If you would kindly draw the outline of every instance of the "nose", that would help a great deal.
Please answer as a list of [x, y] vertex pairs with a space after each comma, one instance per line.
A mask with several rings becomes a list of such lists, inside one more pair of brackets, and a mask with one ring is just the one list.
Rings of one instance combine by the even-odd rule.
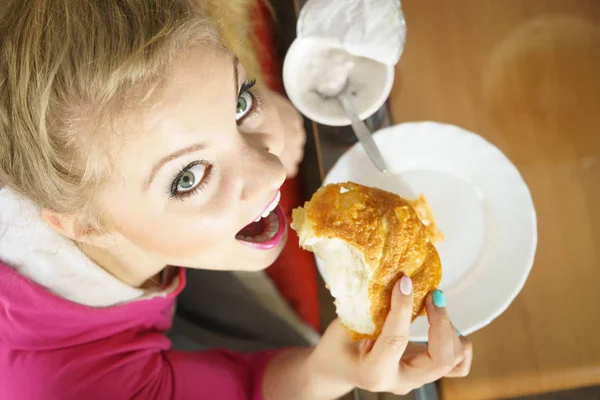
[[272, 153], [272, 149], [266, 147], [264, 140], [256, 141], [251, 142], [245, 141], [245, 144], [240, 149], [236, 162], [237, 167], [236, 169], [240, 191], [240, 200], [245, 201], [260, 200], [262, 201], [281, 187], [286, 178], [285, 170], [277, 155]]

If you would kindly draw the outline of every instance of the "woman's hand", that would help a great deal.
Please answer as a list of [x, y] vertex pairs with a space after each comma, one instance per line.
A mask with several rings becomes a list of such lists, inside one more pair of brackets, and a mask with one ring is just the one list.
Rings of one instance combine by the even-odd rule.
[[298, 166], [301, 161], [304, 154], [304, 147], [306, 140], [306, 133], [304, 129], [303, 120], [302, 116], [286, 98], [275, 92], [270, 92], [271, 100], [279, 115], [283, 126], [284, 146], [280, 159], [284, 166], [288, 178], [295, 177], [298, 171]]
[[391, 392], [397, 394], [405, 394], [416, 388], [444, 377], [459, 377], [468, 375], [472, 359], [472, 345], [466, 338], [459, 336], [450, 321], [444, 305], [443, 292], [436, 293], [436, 307], [430, 294], [426, 301], [428, 319], [430, 324], [428, 345], [408, 342], [413, 302], [412, 283], [405, 277], [403, 287], [408, 294], [401, 293], [400, 282], [396, 285], [392, 298], [392, 308], [386, 320], [381, 336], [375, 341], [352, 342], [344, 331], [339, 321], [335, 321], [329, 328], [309, 358], [314, 393], [319, 392], [319, 398], [330, 398], [338, 396], [357, 387], [374, 392]]

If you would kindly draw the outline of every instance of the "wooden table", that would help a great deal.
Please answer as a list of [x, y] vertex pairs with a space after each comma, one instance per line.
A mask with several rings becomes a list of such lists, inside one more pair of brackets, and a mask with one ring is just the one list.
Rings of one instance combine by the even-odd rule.
[[[467, 379], [441, 381], [440, 389], [445, 400], [498, 399], [600, 384], [600, 164], [600, 0], [403, 0], [408, 29], [408, 41], [397, 71], [398, 78], [389, 101], [393, 122], [431, 120], [456, 124], [480, 134], [503, 150], [519, 168], [531, 189], [538, 214], [539, 242], [535, 266], [522, 292], [509, 309], [488, 327], [472, 335], [475, 351], [472, 373]], [[332, 129], [306, 122], [310, 134], [304, 171], [308, 193], [314, 191], [343, 148], [331, 140]]]
[[523, 291], [507, 312], [486, 329], [472, 335], [475, 348], [475, 357], [471, 376], [461, 380], [443, 380], [441, 387], [445, 400], [492, 399], [600, 384], [600, 292], [600, 1], [594, 0], [407, 0], [403, 2], [408, 28], [408, 43], [397, 70], [401, 78], [391, 96], [392, 115], [395, 122], [427, 119], [457, 124], [482, 135], [500, 147], [517, 165], [531, 189], [538, 214], [539, 243], [535, 266]]

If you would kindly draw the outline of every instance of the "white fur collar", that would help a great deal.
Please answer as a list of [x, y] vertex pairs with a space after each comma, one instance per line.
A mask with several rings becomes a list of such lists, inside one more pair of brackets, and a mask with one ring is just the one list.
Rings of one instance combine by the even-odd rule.
[[[28, 200], [6, 188], [0, 188], [0, 261], [7, 264], [24, 276], [63, 298], [81, 304], [94, 307], [103, 307], [158, 296], [163, 296], [175, 289], [179, 283], [179, 276], [175, 277], [169, 287], [162, 291], [146, 291], [128, 286], [111, 275], [84, 255], [78, 247], [69, 240], [52, 231], [40, 216], [40, 209]], [[248, 289], [272, 312], [295, 327], [312, 344], [318, 343], [319, 335], [301, 321], [279, 294], [276, 288], [263, 271], [259, 272], [236, 272], [237, 276]]]
[[80, 304], [96, 307], [104, 307], [140, 299], [149, 294], [143, 290], [128, 286], [101, 268], [82, 253], [74, 243], [51, 230], [41, 218], [39, 208], [31, 202], [7, 188], [0, 188], [0, 260], [14, 268], [19, 273], [61, 297]]

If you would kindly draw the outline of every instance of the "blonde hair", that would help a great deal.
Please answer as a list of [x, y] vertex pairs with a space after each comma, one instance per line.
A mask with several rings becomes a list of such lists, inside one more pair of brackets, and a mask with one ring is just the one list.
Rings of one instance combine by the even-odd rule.
[[[108, 115], [121, 108], [126, 99], [136, 98], [141, 105], [160, 85], [162, 77], [180, 48], [195, 43], [230, 44], [243, 54], [237, 56], [255, 68], [256, 62], [251, 50], [242, 50], [249, 25], [249, 11], [237, 15], [238, 21], [225, 19], [227, 7], [249, 6], [249, 0], [206, 0], [194, 2], [190, 0], [4, 0], [0, 12], [0, 181], [45, 208], [65, 213], [79, 213], [91, 200], [92, 186], [99, 185], [106, 174], [106, 169], [96, 156], [107, 152], [105, 138], [99, 137], [99, 127]], [[229, 3], [225, 10], [219, 3]]]
[[216, 28], [222, 45], [224, 46], [237, 56], [249, 76], [256, 78], [260, 80], [263, 78], [260, 65], [256, 56], [256, 52], [264, 50], [259, 48], [260, 44], [255, 36], [254, 16], [252, 12], [257, 10], [254, 8], [260, 1], [266, 6], [272, 18], [275, 16], [268, 0], [204, 0], [201, 4], [204, 12]]

